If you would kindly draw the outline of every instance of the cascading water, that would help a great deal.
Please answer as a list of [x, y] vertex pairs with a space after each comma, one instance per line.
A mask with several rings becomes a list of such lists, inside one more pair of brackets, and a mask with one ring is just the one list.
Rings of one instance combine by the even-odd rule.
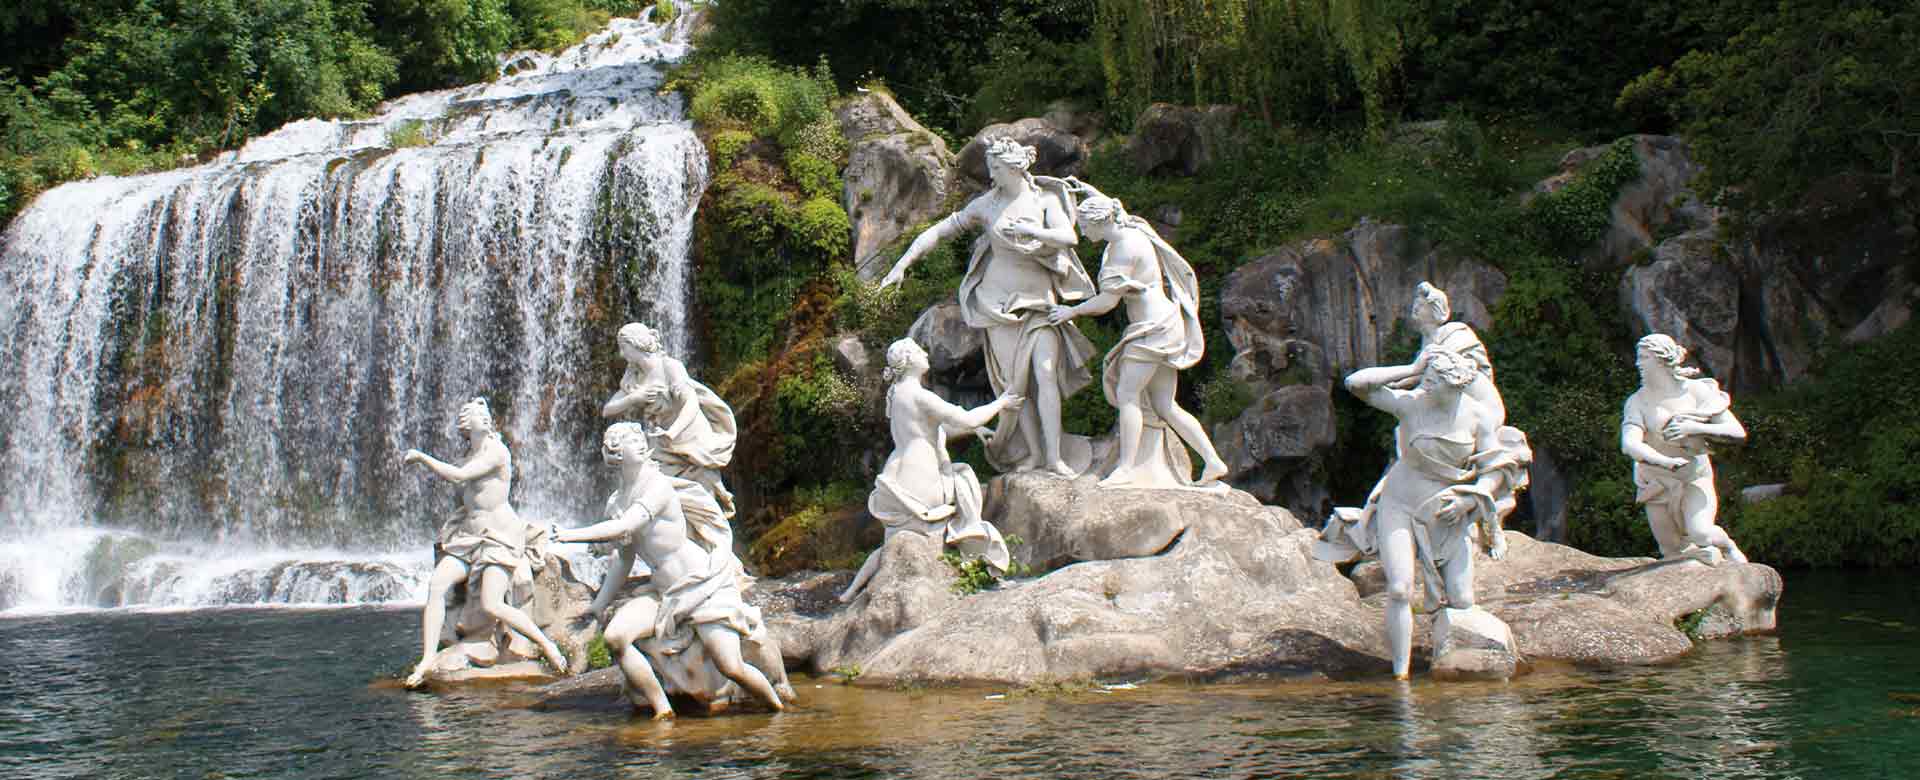
[[45, 193], [13, 221], [0, 249], [0, 506], [0, 610], [145, 604], [330, 603], [418, 598], [435, 525], [453, 506], [453, 490], [400, 459], [409, 446], [455, 460], [465, 451], [452, 426], [464, 400], [485, 395], [516, 460], [515, 504], [533, 521], [586, 519], [597, 504], [597, 407], [619, 378], [612, 334], [628, 318], [656, 323], [675, 352], [686, 354], [692, 214], [706, 184], [706, 157], [676, 95], [658, 95], [665, 66], [686, 55], [687, 15], [669, 26], [624, 19], [560, 55], [522, 54], [505, 60], [497, 82], [395, 99], [368, 121], [296, 121], [213, 163], [160, 174], [73, 182]]

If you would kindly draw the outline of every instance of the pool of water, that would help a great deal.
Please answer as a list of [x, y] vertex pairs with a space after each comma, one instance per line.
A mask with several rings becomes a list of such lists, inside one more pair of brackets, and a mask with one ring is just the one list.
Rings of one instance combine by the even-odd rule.
[[990, 690], [872, 690], [795, 677], [802, 701], [779, 715], [746, 713], [660, 724], [631, 717], [619, 702], [542, 709], [523, 689], [499, 688], [432, 694], [401, 691], [390, 681], [415, 652], [416, 612], [388, 609], [106, 612], [0, 619], [0, 778], [173, 778], [714, 777], [1117, 778], [1204, 777], [1426, 778], [1899, 778], [1920, 774], [1920, 573], [1789, 573], [1779, 636], [1708, 644], [1673, 666], [1611, 670], [1552, 669], [1507, 684], [1257, 681], [1204, 685], [1159, 682], [1132, 689], [1013, 693]]

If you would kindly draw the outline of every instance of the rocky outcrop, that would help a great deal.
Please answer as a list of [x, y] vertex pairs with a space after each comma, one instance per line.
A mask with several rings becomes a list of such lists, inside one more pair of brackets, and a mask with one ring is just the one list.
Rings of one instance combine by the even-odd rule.
[[1403, 324], [1416, 284], [1428, 280], [1448, 291], [1455, 317], [1484, 332], [1491, 324], [1491, 309], [1506, 289], [1506, 276], [1483, 261], [1451, 256], [1416, 237], [1405, 227], [1365, 220], [1337, 238], [1303, 241], [1259, 258], [1227, 275], [1218, 300], [1222, 324], [1235, 351], [1228, 376], [1245, 385], [1253, 401], [1236, 419], [1216, 425], [1211, 433], [1231, 467], [1230, 482], [1260, 498], [1317, 517], [1328, 509], [1323, 489], [1313, 477], [1313, 458], [1331, 443], [1335, 434], [1331, 391], [1348, 372], [1383, 362], [1391, 352], [1410, 357], [1418, 338]]
[[1136, 173], [1189, 176], [1197, 175], [1229, 151], [1233, 141], [1233, 125], [1239, 113], [1236, 107], [1222, 105], [1194, 107], [1157, 103], [1146, 108], [1136, 120], [1133, 133], [1128, 139], [1124, 152]]
[[943, 141], [907, 114], [890, 96], [879, 92], [869, 92], [843, 102], [835, 110], [842, 132], [849, 141], [848, 165], [844, 173], [843, 205], [853, 223], [852, 250], [860, 279], [869, 281], [879, 278], [889, 267], [881, 251], [913, 226], [943, 215], [949, 198], [954, 158]]
[[1067, 481], [1028, 474], [989, 488], [995, 497], [1049, 517], [1025, 519], [1027, 532], [1048, 534], [1025, 546], [1055, 545], [1056, 553], [1038, 553], [1035, 558], [1089, 555], [1095, 547], [1069, 545], [1048, 528], [1086, 527], [1105, 513], [1129, 516], [1152, 532], [1118, 533], [1111, 525], [1086, 531], [1108, 537], [1097, 549], [1144, 556], [1076, 563], [1041, 577], [966, 596], [951, 593], [952, 575], [931, 539], [902, 533], [889, 542], [882, 568], [854, 604], [822, 617], [798, 613], [775, 619], [790, 660], [821, 670], [858, 668], [862, 685], [905, 682], [1034, 684], [1067, 680], [1126, 679], [1172, 674], [1205, 678], [1260, 671], [1322, 672], [1347, 675], [1385, 670], [1385, 663], [1365, 650], [1379, 644], [1380, 625], [1346, 618], [1359, 604], [1352, 584], [1309, 554], [1312, 535], [1283, 510], [1261, 506], [1243, 493], [1093, 490], [1091, 480]]
[[985, 372], [983, 332], [966, 325], [957, 302], [949, 300], [931, 306], [920, 315], [910, 327], [907, 335], [915, 340], [927, 352], [930, 369], [929, 386], [949, 401], [969, 408], [993, 399]]
[[979, 131], [960, 151], [957, 161], [957, 172], [964, 184], [974, 190], [984, 189], [991, 184], [986, 167], [985, 148], [990, 139], [1005, 136], [1036, 149], [1038, 157], [1029, 169], [1032, 174], [1062, 177], [1080, 175], [1091, 155], [1086, 140], [1045, 118], [1026, 118], [1015, 122], [990, 125]]

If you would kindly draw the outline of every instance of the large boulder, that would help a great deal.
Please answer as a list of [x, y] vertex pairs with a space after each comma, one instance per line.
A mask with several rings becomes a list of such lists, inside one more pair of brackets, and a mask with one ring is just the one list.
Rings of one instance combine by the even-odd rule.
[[957, 170], [965, 185], [976, 191], [988, 187], [991, 183], [986, 166], [985, 149], [991, 138], [1007, 137], [1036, 149], [1038, 157], [1029, 169], [1032, 174], [1062, 177], [1080, 175], [1091, 155], [1086, 140], [1045, 118], [1026, 118], [1015, 122], [989, 125], [978, 132], [960, 151], [957, 161]]
[[848, 165], [844, 173], [843, 204], [853, 224], [852, 249], [859, 278], [869, 281], [881, 277], [889, 268], [882, 251], [910, 228], [943, 215], [951, 192], [953, 157], [943, 140], [915, 121], [889, 96], [880, 92], [868, 92], [839, 104], [835, 110], [843, 134], [849, 141]]
[[1283, 385], [1258, 397], [1235, 419], [1215, 425], [1211, 433], [1215, 446], [1229, 466], [1229, 482], [1265, 502], [1280, 505], [1299, 516], [1324, 517], [1331, 509], [1330, 497], [1321, 481], [1312, 479], [1311, 462], [1335, 441], [1333, 397], [1328, 387], [1322, 384]]
[[1219, 105], [1195, 107], [1156, 103], [1147, 107], [1135, 121], [1133, 134], [1128, 138], [1124, 152], [1136, 173], [1189, 176], [1197, 175], [1226, 153], [1233, 142], [1233, 125], [1238, 115], [1237, 107]]
[[[1267, 671], [1365, 674], [1387, 669], [1379, 654], [1381, 624], [1348, 619], [1360, 607], [1353, 585], [1310, 555], [1312, 535], [1283, 510], [1262, 506], [1243, 493], [1178, 490], [1101, 490], [1089, 480], [1066, 481], [1033, 474], [996, 479], [989, 499], [1048, 517], [1015, 519], [1011, 511], [995, 515], [1031, 541], [1019, 547], [1054, 549], [1028, 557], [1066, 560], [1097, 553], [1138, 557], [1078, 562], [1041, 577], [966, 596], [952, 594], [953, 577], [932, 540], [912, 534], [895, 535], [872, 582], [850, 606], [825, 616], [795, 613], [774, 619], [789, 659], [819, 671], [858, 668], [860, 684], [905, 682], [1030, 684], [1085, 679], [1129, 679], [1173, 673], [1203, 678]], [[1144, 528], [1132, 533], [1100, 521], [1103, 516], [1129, 517]], [[1077, 542], [1061, 534], [1075, 527], [1097, 541]]]

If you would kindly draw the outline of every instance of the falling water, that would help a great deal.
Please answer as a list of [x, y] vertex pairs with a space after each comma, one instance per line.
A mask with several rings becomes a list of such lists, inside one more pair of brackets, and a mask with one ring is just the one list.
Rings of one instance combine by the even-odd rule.
[[418, 594], [435, 525], [455, 506], [452, 489], [400, 460], [408, 446], [455, 460], [465, 451], [452, 426], [465, 399], [486, 396], [516, 460], [515, 505], [534, 521], [579, 519], [595, 505], [597, 406], [618, 376], [612, 334], [628, 318], [657, 323], [676, 352], [687, 351], [688, 254], [693, 211], [706, 184], [706, 158], [676, 94], [660, 95], [664, 67], [687, 54], [685, 18], [669, 26], [623, 19], [559, 56], [524, 53], [504, 60], [497, 82], [394, 99], [370, 120], [296, 121], [212, 163], [166, 173], [70, 183], [40, 196], [0, 238], [0, 493], [0, 608], [385, 600]]

